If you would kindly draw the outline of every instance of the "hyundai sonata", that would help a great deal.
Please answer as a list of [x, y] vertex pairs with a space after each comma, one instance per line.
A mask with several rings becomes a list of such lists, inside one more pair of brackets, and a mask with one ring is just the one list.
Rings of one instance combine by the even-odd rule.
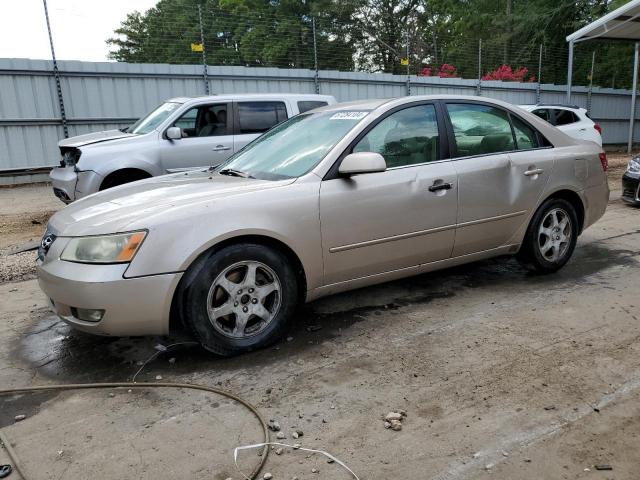
[[112, 335], [166, 334], [171, 327], [184, 325], [205, 348], [223, 356], [269, 345], [280, 338], [294, 320], [296, 305], [330, 294], [486, 258], [513, 253], [539, 273], [555, 272], [570, 259], [579, 234], [603, 215], [609, 198], [606, 156], [596, 143], [573, 139], [536, 116], [504, 102], [476, 97], [448, 96], [419, 96], [333, 105], [300, 114], [273, 128], [214, 169], [157, 177], [117, 187], [81, 199], [52, 216], [42, 241], [38, 262], [39, 282], [60, 318], [83, 331]]

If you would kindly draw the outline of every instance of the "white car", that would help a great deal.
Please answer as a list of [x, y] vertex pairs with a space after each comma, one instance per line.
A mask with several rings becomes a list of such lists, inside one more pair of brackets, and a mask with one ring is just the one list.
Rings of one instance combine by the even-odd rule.
[[310, 94], [233, 94], [190, 98], [186, 97], [169, 99], [127, 129], [98, 132], [65, 139], [58, 143], [62, 157], [59, 166], [52, 169], [50, 176], [55, 195], [64, 202], [68, 203], [101, 190], [150, 177], [207, 166], [216, 166], [273, 126], [303, 112], [336, 103], [334, 96]]
[[538, 104], [536, 105], [520, 105], [520, 107], [530, 112], [547, 121], [568, 135], [574, 138], [593, 141], [602, 147], [601, 126], [590, 119], [586, 109], [577, 106], [567, 105], [545, 104]]

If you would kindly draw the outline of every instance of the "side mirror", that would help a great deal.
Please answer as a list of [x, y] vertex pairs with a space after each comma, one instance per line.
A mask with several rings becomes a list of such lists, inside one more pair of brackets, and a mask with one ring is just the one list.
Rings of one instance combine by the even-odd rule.
[[167, 129], [166, 133], [166, 137], [171, 140], [178, 140], [182, 138], [182, 132], [181, 128], [177, 127], [171, 127]]
[[346, 176], [369, 173], [382, 172], [386, 170], [386, 163], [383, 157], [379, 153], [367, 152], [356, 152], [348, 155], [343, 159], [339, 168], [339, 173]]

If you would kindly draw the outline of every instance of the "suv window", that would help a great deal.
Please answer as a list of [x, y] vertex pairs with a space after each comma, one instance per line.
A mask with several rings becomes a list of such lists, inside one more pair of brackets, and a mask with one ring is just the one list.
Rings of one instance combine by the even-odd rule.
[[555, 120], [554, 124], [556, 126], [569, 124], [577, 122], [579, 120], [575, 113], [569, 110], [565, 110], [555, 109]]
[[328, 105], [329, 104], [325, 101], [298, 101], [297, 104], [299, 113], [303, 113], [310, 110], [320, 107]]
[[548, 109], [537, 109], [532, 111], [532, 113], [546, 121], [550, 123], [552, 122], [551, 113]]
[[264, 132], [288, 118], [284, 102], [277, 102], [273, 101], [267, 102], [238, 102], [239, 134], [251, 134]]
[[456, 157], [468, 156], [510, 151], [514, 150], [514, 141], [508, 116], [506, 112], [498, 108], [486, 105], [474, 104], [446, 104], [453, 128], [456, 147]]
[[537, 138], [536, 131], [520, 119], [512, 115], [511, 117], [516, 140], [516, 148], [519, 150], [525, 150], [539, 147]]
[[228, 135], [230, 130], [228, 125], [227, 104], [205, 105], [191, 108], [171, 125], [182, 129], [182, 136], [186, 138]]
[[379, 123], [360, 140], [353, 149], [353, 152], [373, 152], [381, 154], [385, 159], [388, 168], [418, 164], [440, 159], [439, 144], [439, 134], [436, 113], [434, 105], [419, 105], [400, 110], [388, 116]]

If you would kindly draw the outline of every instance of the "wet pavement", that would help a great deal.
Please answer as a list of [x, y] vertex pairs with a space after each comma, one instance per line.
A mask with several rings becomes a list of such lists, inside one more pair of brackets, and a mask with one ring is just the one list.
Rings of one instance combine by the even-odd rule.
[[[194, 345], [178, 345], [144, 365], [136, 380], [193, 382], [221, 387], [245, 396], [268, 417], [277, 418], [285, 429], [303, 426], [305, 445], [328, 449], [365, 478], [479, 478], [486, 475], [488, 463], [497, 478], [582, 478], [596, 461], [614, 464], [616, 478], [630, 478], [639, 441], [633, 427], [640, 426], [636, 399], [640, 378], [640, 332], [637, 287], [640, 281], [640, 211], [613, 201], [604, 219], [582, 235], [572, 261], [554, 276], [532, 276], [512, 258], [493, 259], [330, 297], [302, 307], [289, 341], [284, 340], [274, 347], [229, 359], [216, 358]], [[37, 431], [49, 432], [46, 442], [73, 450], [73, 459], [30, 459], [29, 466], [38, 474], [55, 473], [58, 478], [82, 478], [78, 464], [102, 468], [101, 478], [117, 478], [124, 470], [109, 468], [108, 459], [120, 454], [123, 463], [137, 466], [136, 478], [173, 478], [157, 476], [177, 466], [181, 478], [240, 478], [231, 468], [229, 448], [241, 441], [256, 441], [251, 420], [227, 405], [224, 415], [214, 401], [168, 395], [120, 397], [112, 404], [106, 395], [93, 393], [47, 394], [2, 399], [0, 425], [8, 425], [19, 454], [28, 456]], [[0, 285], [0, 295], [13, 301], [0, 309], [2, 325], [0, 345], [0, 381], [7, 386], [44, 383], [128, 381], [156, 351], [155, 346], [184, 342], [186, 337], [132, 338], [97, 337], [73, 331], [49, 313], [34, 281]], [[268, 459], [273, 478], [319, 478], [310, 473], [314, 464], [325, 478], [348, 478], [340, 470], [290, 451]], [[109, 437], [100, 440], [101, 456], [80, 441], [91, 425], [80, 422], [74, 404]], [[393, 408], [405, 408], [409, 414], [401, 433], [383, 429], [381, 416]], [[176, 449], [212, 459], [192, 466], [191, 455], [173, 456], [167, 447], [166, 434]], [[204, 450], [199, 435], [225, 443], [225, 448]], [[120, 434], [125, 442], [140, 441], [135, 453], [116, 445]], [[17, 412], [28, 415], [25, 425], [12, 424]], [[199, 432], [195, 437], [184, 431], [187, 425]], [[144, 431], [162, 432], [163, 440]], [[139, 426], [142, 430], [129, 429], [128, 422]], [[240, 439], [240, 430], [253, 433]]]

